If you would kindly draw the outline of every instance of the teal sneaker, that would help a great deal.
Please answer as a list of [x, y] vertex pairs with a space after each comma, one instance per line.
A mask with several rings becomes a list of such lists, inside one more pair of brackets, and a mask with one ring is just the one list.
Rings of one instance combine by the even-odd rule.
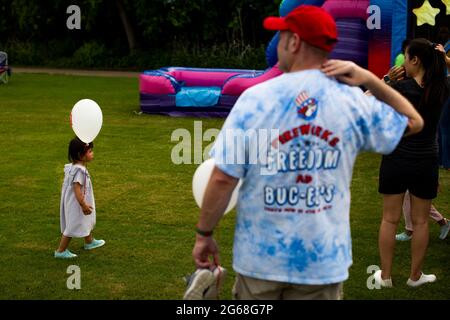
[[104, 246], [106, 242], [103, 240], [99, 240], [93, 239], [91, 243], [87, 244], [85, 242], [84, 247], [84, 249], [87, 250], [92, 250]]
[[446, 224], [442, 226], [441, 225], [439, 239], [444, 240], [447, 236], [450, 230], [450, 221], [448, 219], [444, 219], [446, 220]]
[[402, 232], [402, 233], [396, 235], [395, 237], [397, 241], [410, 241], [412, 239], [412, 235], [408, 235], [406, 232]]
[[55, 251], [54, 253], [54, 257], [60, 259], [72, 259], [77, 257], [77, 255], [72, 253], [67, 249], [65, 251], [61, 252]]

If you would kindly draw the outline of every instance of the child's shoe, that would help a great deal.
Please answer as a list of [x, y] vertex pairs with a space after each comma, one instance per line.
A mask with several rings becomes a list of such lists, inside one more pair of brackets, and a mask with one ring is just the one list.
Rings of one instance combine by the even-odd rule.
[[65, 251], [61, 252], [55, 251], [54, 253], [54, 257], [60, 259], [72, 259], [77, 257], [77, 255], [72, 253], [67, 249]]
[[106, 242], [103, 240], [99, 240], [93, 239], [91, 243], [87, 244], [86, 242], [84, 245], [84, 249], [87, 250], [92, 250], [104, 246]]
[[417, 287], [422, 285], [426, 283], [431, 283], [436, 281], [436, 276], [433, 274], [426, 275], [422, 273], [420, 277], [417, 281], [414, 281], [410, 279], [408, 279], [407, 284], [408, 286], [413, 287]]
[[408, 235], [406, 232], [402, 232], [402, 233], [396, 235], [395, 237], [397, 241], [410, 241], [412, 239], [412, 235]]
[[220, 266], [219, 266], [213, 271], [214, 279], [214, 283], [205, 291], [204, 295], [204, 299], [209, 300], [218, 300], [221, 288], [225, 280], [227, 274], [227, 270], [224, 268]]
[[204, 295], [206, 291], [210, 286], [214, 284], [215, 280], [214, 274], [208, 269], [197, 269], [194, 273], [187, 277], [186, 278], [187, 284], [187, 288], [183, 298], [185, 300], [204, 300]]
[[374, 279], [375, 281], [380, 287], [391, 288], [393, 287], [392, 280], [391, 278], [383, 280], [381, 276], [382, 271], [380, 270], [379, 270], [374, 273]]
[[450, 230], [450, 221], [448, 219], [444, 219], [446, 220], [446, 224], [442, 226], [441, 225], [439, 239], [444, 240], [447, 236]]

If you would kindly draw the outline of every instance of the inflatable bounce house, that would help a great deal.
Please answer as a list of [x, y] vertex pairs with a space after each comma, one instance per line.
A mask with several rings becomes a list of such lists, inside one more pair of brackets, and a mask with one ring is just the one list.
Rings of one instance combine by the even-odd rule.
[[[241, 93], [248, 88], [262, 82], [280, 75], [281, 71], [277, 67], [277, 56], [276, 49], [279, 37], [277, 33], [267, 47], [266, 55], [268, 64], [268, 69], [264, 71], [246, 70], [189, 68], [171, 67], [148, 71], [140, 75], [140, 101], [141, 109], [144, 113], [163, 114], [174, 116], [226, 117]], [[321, 6], [335, 18], [338, 27], [339, 41], [332, 54], [332, 58], [351, 60], [369, 69], [381, 78], [389, 69], [396, 55], [400, 52], [403, 40], [407, 38], [408, 12], [408, 6], [407, 1], [401, 0], [284, 0], [280, 5], [280, 16], [285, 16], [296, 7], [303, 4]], [[374, 24], [372, 29], [369, 24], [372, 18], [378, 19], [379, 25]]]

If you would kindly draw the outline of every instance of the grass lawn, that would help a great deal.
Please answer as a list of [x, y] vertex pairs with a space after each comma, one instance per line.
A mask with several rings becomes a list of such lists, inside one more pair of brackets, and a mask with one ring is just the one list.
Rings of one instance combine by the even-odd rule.
[[[198, 212], [191, 191], [191, 180], [197, 165], [173, 165], [170, 153], [177, 142], [171, 142], [171, 134], [175, 129], [185, 128], [193, 132], [195, 119], [182, 119], [138, 114], [138, 79], [15, 74], [8, 85], [0, 85], [0, 148], [2, 152], [0, 168], [0, 299], [181, 299], [185, 288], [183, 276], [193, 271], [191, 253], [194, 240], [193, 228], [197, 220]], [[438, 239], [439, 227], [430, 221], [430, 245], [424, 271], [438, 275], [437, 283], [413, 290], [408, 288], [405, 283], [409, 275], [410, 243], [398, 243], [396, 250], [393, 276], [396, 287], [391, 290], [369, 290], [366, 285], [368, 265], [379, 265], [377, 238], [381, 213], [381, 198], [376, 191], [380, 156], [371, 154], [364, 154], [359, 157], [353, 179], [351, 213], [354, 263], [350, 271], [350, 278], [345, 284], [345, 299], [450, 299], [450, 239], [443, 241]], [[89, 168], [93, 181], [97, 207], [97, 224], [94, 235], [107, 241], [106, 246], [93, 252], [83, 252], [81, 239], [74, 239], [69, 247], [80, 256], [74, 261], [54, 260], [53, 253], [59, 242], [59, 204], [64, 165], [67, 161], [67, 144], [73, 136], [68, 117], [74, 103], [83, 98], [90, 98], [98, 102], [103, 111], [104, 121], [102, 130], [95, 142], [95, 160]], [[231, 248], [235, 213], [231, 212], [223, 219], [217, 233], [223, 266], [231, 271]], [[434, 204], [443, 214], [450, 214], [450, 173], [441, 171], [442, 192]], [[67, 290], [67, 267], [74, 264], [81, 268], [81, 290]], [[232, 271], [222, 294], [223, 299], [230, 299], [234, 275]], [[222, 119], [203, 120], [203, 130], [221, 127]]]

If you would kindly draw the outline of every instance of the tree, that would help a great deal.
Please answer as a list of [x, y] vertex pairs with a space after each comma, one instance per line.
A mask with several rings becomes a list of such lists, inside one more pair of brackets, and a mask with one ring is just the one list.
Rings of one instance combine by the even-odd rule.
[[116, 0], [116, 4], [120, 18], [126, 34], [130, 53], [131, 54], [135, 53], [136, 50], [138, 46], [134, 29], [132, 24], [127, 14], [123, 0]]

